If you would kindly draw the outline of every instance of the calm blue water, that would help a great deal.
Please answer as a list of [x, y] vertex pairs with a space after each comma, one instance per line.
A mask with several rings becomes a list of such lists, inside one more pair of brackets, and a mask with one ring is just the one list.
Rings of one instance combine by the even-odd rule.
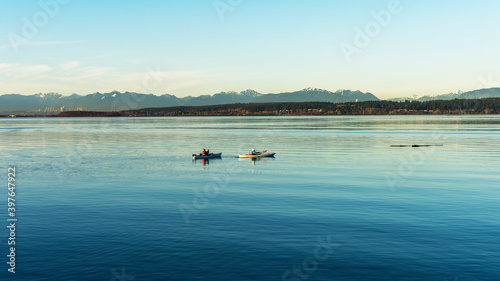
[[[0, 253], [2, 257], [0, 280], [437, 280], [500, 280], [500, 116], [458, 116], [368, 117], [256, 117], [182, 118], [52, 118], [0, 119], [0, 153], [4, 191], [0, 194], [1, 202], [7, 202], [7, 167], [14, 164], [17, 169], [17, 193], [16, 274], [7, 273], [7, 203], [1, 203]], [[276, 153], [276, 158], [255, 161], [238, 159], [237, 154], [249, 152], [252, 147]], [[223, 159], [192, 162], [191, 154], [200, 152], [202, 148], [209, 148], [211, 152], [223, 152]], [[389, 145], [408, 145], [434, 144], [443, 146], [394, 148]]]

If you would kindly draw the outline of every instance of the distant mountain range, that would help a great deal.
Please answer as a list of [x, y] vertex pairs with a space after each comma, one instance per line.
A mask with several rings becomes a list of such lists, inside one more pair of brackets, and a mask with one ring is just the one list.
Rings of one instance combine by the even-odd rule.
[[[252, 90], [247, 90], [240, 92], [222, 92], [212, 95], [203, 95], [196, 97], [189, 96], [182, 98], [167, 94], [159, 96], [155, 95], [130, 92], [121, 93], [116, 91], [108, 93], [96, 93], [83, 96], [76, 94], [65, 96], [55, 93], [27, 95], [9, 94], [0, 96], [0, 113], [5, 114], [31, 113], [36, 114], [56, 114], [62, 111], [76, 110], [97, 111], [116, 111], [158, 107], [181, 106], [194, 106], [245, 103], [295, 102], [328, 102], [337, 103], [361, 101], [379, 101], [377, 97], [370, 93], [364, 93], [359, 91], [339, 90], [335, 92], [314, 88], [308, 88], [293, 92], [262, 94]], [[418, 96], [388, 99], [394, 101], [418, 101], [464, 99], [473, 99], [495, 97], [500, 97], [500, 88], [490, 88], [471, 91], [432, 96]]]
[[453, 93], [438, 95], [429, 96], [425, 95], [400, 98], [393, 98], [388, 100], [393, 101], [422, 101], [441, 100], [464, 99], [474, 99], [489, 98], [493, 98], [500, 97], [500, 88], [490, 88], [486, 89], [481, 89], [468, 92], [463, 92], [459, 91], [458, 93]]
[[45, 114], [54, 114], [62, 111], [75, 110], [100, 111], [111, 111], [135, 109], [158, 107], [181, 106], [193, 106], [244, 103], [292, 102], [302, 102], [313, 101], [339, 103], [345, 102], [364, 101], [375, 101], [380, 99], [370, 93], [364, 93], [359, 91], [341, 90], [334, 92], [313, 88], [307, 88], [299, 91], [274, 94], [262, 94], [252, 90], [248, 90], [240, 92], [223, 92], [212, 95], [203, 95], [196, 97], [191, 96], [182, 98], [167, 94], [159, 96], [150, 94], [142, 94], [130, 92], [121, 93], [116, 91], [108, 93], [96, 93], [83, 96], [75, 94], [69, 96], [65, 96], [55, 93], [27, 95], [9, 94], [0, 96], [0, 113], [6, 114], [23, 113], [27, 112]]

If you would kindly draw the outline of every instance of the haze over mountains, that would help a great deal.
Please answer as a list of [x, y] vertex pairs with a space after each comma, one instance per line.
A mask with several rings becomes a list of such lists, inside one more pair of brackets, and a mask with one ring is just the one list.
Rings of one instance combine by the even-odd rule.
[[[142, 94], [130, 92], [121, 93], [116, 91], [108, 93], [96, 93], [83, 96], [75, 94], [69, 96], [65, 96], [55, 93], [27, 95], [9, 94], [0, 96], [0, 113], [7, 114], [13, 114], [29, 112], [43, 114], [56, 114], [62, 111], [76, 110], [99, 111], [114, 111], [158, 107], [181, 106], [192, 106], [226, 104], [243, 103], [299, 102], [313, 101], [339, 103], [361, 101], [376, 101], [380, 99], [370, 93], [364, 93], [359, 91], [339, 90], [335, 92], [314, 88], [307, 88], [299, 91], [273, 94], [262, 94], [252, 90], [247, 90], [240, 92], [223, 92], [212, 95], [203, 95], [196, 97], [191, 96], [182, 98], [167, 94], [159, 96], [150, 94]], [[485, 89], [433, 96], [426, 96], [389, 99], [393, 101], [417, 101], [463, 99], [472, 99], [494, 97], [500, 97], [500, 88]]]
[[472, 99], [489, 98], [493, 98], [500, 97], [500, 88], [490, 88], [486, 89], [482, 89], [466, 92], [458, 91], [460, 92], [446, 94], [429, 96], [425, 95], [408, 97], [387, 99], [393, 101], [420, 101], [441, 100], [464, 99]]

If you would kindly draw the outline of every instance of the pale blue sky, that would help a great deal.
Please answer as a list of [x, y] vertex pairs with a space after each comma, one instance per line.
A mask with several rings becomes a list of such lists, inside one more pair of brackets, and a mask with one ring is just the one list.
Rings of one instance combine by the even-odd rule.
[[[309, 87], [316, 87], [329, 90], [346, 89], [369, 91], [381, 98], [427, 94], [437, 94], [500, 86], [500, 39], [498, 35], [500, 2], [492, 0], [472, 1], [417, 1], [413, 0], [331, 1], [196, 0], [188, 1], [93, 1], [68, 0], [14, 1], [0, 0], [0, 94], [16, 93], [27, 94], [46, 92], [89, 94], [94, 92], [131, 91], [161, 95], [166, 93], [180, 96], [210, 94], [222, 91], [253, 89], [262, 93], [291, 91]], [[363, 30], [368, 27], [371, 34], [368, 41], [356, 44], [357, 28]], [[378, 24], [373, 12], [385, 11], [392, 16]], [[346, 56], [341, 46], [352, 46], [357, 51], [350, 56]], [[390, 11], [391, 2], [399, 8]], [[39, 3], [49, 3], [48, 8]]]

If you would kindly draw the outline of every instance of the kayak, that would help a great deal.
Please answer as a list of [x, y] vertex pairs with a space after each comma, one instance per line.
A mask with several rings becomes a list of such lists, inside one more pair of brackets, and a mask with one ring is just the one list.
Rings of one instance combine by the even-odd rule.
[[270, 157], [274, 157], [275, 153], [265, 153], [263, 154], [257, 154], [253, 155], [245, 154], [241, 154], [240, 153], [239, 158], [255, 158]]
[[221, 157], [222, 153], [213, 153], [209, 155], [199, 155], [193, 154], [193, 160], [200, 159], [206, 159], [219, 158]]

